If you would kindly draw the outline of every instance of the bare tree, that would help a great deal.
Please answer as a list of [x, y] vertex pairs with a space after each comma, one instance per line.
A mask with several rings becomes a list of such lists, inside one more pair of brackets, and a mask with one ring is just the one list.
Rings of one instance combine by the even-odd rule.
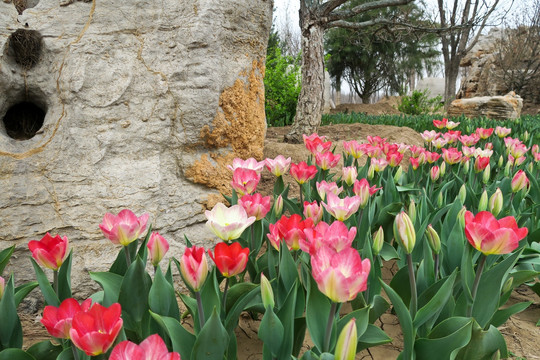
[[345, 8], [341, 6], [351, 0], [300, 0], [300, 9], [299, 13], [301, 34], [302, 62], [302, 88], [298, 101], [296, 113], [293, 125], [290, 131], [285, 137], [285, 141], [295, 143], [302, 142], [302, 134], [310, 134], [316, 130], [320, 123], [323, 109], [324, 77], [324, 56], [323, 37], [326, 29], [337, 27], [359, 29], [379, 24], [389, 24], [394, 20], [381, 17], [361, 22], [354, 21], [355, 16], [372, 10], [412, 3], [415, 0], [366, 0], [351, 8]]
[[481, 33], [487, 24], [488, 19], [493, 13], [499, 4], [499, 0], [446, 0], [448, 1], [438, 0], [438, 6], [440, 29], [446, 29], [438, 33], [441, 40], [444, 62], [445, 84], [445, 94], [444, 99], [447, 107], [456, 95], [456, 83], [459, 72], [459, 68], [461, 60], [472, 48], [476, 44]]

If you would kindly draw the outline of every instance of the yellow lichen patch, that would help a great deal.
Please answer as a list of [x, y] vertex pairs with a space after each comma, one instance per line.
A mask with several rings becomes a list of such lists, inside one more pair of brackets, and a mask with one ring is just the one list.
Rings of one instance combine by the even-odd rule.
[[[237, 79], [233, 86], [225, 89], [220, 96], [219, 106], [211, 128], [207, 126], [202, 127], [200, 135], [204, 146], [210, 150], [209, 155], [202, 155], [185, 173], [186, 177], [195, 182], [200, 183], [212, 188], [216, 188], [223, 193], [230, 194], [231, 171], [227, 167], [235, 157], [245, 159], [252, 157], [262, 161], [266, 124], [264, 106], [264, 65], [263, 60], [253, 60], [252, 68], [248, 73], [238, 74], [248, 80]], [[233, 151], [223, 155], [223, 148], [229, 148]], [[221, 149], [220, 153], [212, 152], [212, 149]], [[215, 161], [211, 162], [208, 156]]]

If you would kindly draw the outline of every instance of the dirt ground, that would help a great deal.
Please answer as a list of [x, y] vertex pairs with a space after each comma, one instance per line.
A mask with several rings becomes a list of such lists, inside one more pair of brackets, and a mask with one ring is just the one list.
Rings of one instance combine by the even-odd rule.
[[[514, 293], [508, 305], [521, 301], [531, 301], [535, 302], [526, 310], [512, 317], [500, 329], [506, 339], [508, 348], [514, 359], [540, 359], [540, 328], [536, 327], [536, 323], [540, 317], [540, 298], [533, 292], [526, 287], [520, 287]], [[321, 127], [317, 133], [327, 136], [337, 146], [336, 153], [341, 153], [343, 140], [350, 140], [355, 139], [364, 141], [367, 135], [377, 135], [388, 138], [389, 142], [422, 145], [422, 140], [419, 134], [408, 128], [401, 128], [390, 126], [355, 124], [347, 125], [333, 125]], [[381, 321], [376, 324], [383, 327], [385, 332], [393, 339], [391, 343], [365, 350], [357, 355], [356, 359], [372, 359], [377, 360], [396, 359], [402, 347], [402, 336], [398, 319], [389, 313], [381, 316]], [[262, 358], [262, 344], [257, 335], [259, 321], [251, 319], [248, 315], [244, 313], [235, 332], [238, 340], [238, 360], [254, 360]], [[303, 144], [287, 144], [283, 142], [283, 137], [289, 128], [268, 128], [265, 144], [264, 156], [272, 158], [280, 154], [291, 156], [293, 163], [307, 159], [308, 153]], [[21, 314], [26, 345], [48, 338], [47, 333], [39, 322], [39, 315]], [[273, 185], [273, 175], [263, 171], [263, 177], [258, 188], [259, 192], [271, 194]], [[395, 267], [384, 269], [383, 276], [388, 282], [397, 270]], [[313, 346], [308, 339], [304, 344], [304, 351]], [[292, 186], [291, 196], [297, 196], [298, 192], [297, 187]], [[284, 181], [293, 182], [290, 177]]]

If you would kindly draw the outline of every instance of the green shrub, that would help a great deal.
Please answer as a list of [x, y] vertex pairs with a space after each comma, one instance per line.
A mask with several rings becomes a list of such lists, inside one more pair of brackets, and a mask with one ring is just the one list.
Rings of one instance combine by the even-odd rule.
[[437, 96], [433, 98], [429, 98], [427, 89], [423, 91], [414, 90], [410, 96], [407, 95], [403, 96], [400, 105], [398, 106], [398, 110], [403, 113], [411, 115], [419, 115], [424, 114], [435, 113], [442, 108], [442, 96]]

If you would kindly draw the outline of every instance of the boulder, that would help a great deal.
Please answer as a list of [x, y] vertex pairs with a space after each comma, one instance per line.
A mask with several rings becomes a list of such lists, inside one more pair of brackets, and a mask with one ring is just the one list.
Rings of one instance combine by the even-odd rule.
[[222, 191], [227, 191], [231, 173], [225, 167], [235, 157], [262, 159], [266, 127], [263, 78], [266, 48], [272, 17], [273, 0], [184, 0], [77, 1], [41, 0], [19, 13], [14, 3], [0, 2], [0, 125], [1, 206], [0, 249], [17, 245], [11, 268], [17, 268], [17, 281], [34, 279], [27, 246], [28, 240], [39, 239], [48, 232], [67, 236], [73, 249], [73, 284], [78, 294], [88, 294], [90, 281], [87, 272], [107, 269], [119, 249], [104, 238], [98, 226], [106, 212], [117, 213], [124, 208], [130, 208], [138, 215], [147, 212], [153, 225], [171, 244], [171, 255], [181, 256], [184, 234], [195, 244], [212, 245], [215, 237], [204, 227], [204, 211]]
[[497, 119], [501, 120], [506, 119], [515, 119], [520, 117], [522, 106], [523, 108], [523, 100], [513, 92], [503, 96], [485, 96], [453, 100], [448, 110], [448, 116], [457, 116], [464, 115], [469, 118], [481, 117], [484, 116], [493, 119]]

